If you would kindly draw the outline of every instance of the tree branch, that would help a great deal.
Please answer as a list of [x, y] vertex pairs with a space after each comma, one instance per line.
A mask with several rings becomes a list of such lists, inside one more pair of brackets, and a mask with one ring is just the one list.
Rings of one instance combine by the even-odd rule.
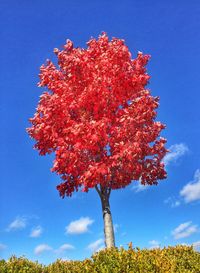
[[108, 199], [110, 197], [111, 189], [110, 187], [108, 190]]
[[95, 188], [98, 193], [101, 199], [102, 195], [102, 194], [100, 190], [96, 184], [95, 187]]

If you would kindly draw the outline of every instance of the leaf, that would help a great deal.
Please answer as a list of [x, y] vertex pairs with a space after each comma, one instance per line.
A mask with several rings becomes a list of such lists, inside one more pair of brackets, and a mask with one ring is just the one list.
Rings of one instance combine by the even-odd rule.
[[[139, 52], [135, 59], [131, 59], [131, 53], [123, 40], [116, 38], [110, 40], [105, 32], [97, 39], [91, 39], [87, 44], [87, 49], [74, 47], [72, 41], [67, 40], [63, 50], [53, 49], [59, 65], [54, 65], [50, 60], [40, 67], [40, 79], [39, 86], [47, 89], [41, 96], [34, 117], [29, 119], [31, 126], [26, 131], [36, 142], [34, 147], [38, 150], [40, 155], [55, 153], [55, 158], [52, 170], [61, 176], [62, 182], [58, 187], [61, 196], [69, 196], [80, 187], [86, 190], [95, 186], [97, 182], [103, 186], [111, 185], [112, 189], [122, 188], [141, 177], [142, 184], [156, 184], [158, 179], [166, 179], [166, 174], [162, 160], [167, 152], [165, 145], [166, 140], [159, 138], [161, 131], [166, 127], [161, 122], [155, 121], [159, 97], [153, 97], [146, 87], [150, 77], [147, 72], [146, 67], [150, 56]], [[109, 144], [111, 153], [108, 157], [105, 147]]]

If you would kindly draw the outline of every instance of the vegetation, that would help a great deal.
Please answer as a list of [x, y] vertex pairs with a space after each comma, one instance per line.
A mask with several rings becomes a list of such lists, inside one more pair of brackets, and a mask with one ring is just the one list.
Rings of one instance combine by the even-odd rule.
[[61, 197], [69, 196], [80, 189], [86, 192], [95, 187], [101, 201], [104, 224], [105, 244], [107, 248], [116, 246], [109, 198], [112, 190], [124, 188], [133, 181], [138, 180], [144, 185], [157, 185], [159, 180], [166, 178], [166, 173], [162, 159], [167, 152], [165, 147], [166, 139], [159, 136], [165, 125], [156, 120], [159, 98], [151, 95], [150, 90], [145, 89], [150, 77], [147, 73], [146, 68], [150, 56], [139, 52], [136, 58], [132, 59], [130, 51], [123, 40], [114, 37], [110, 42], [107, 34], [103, 33], [98, 40], [94, 39], [88, 41], [86, 49], [74, 48], [72, 41], [67, 40], [63, 50], [55, 49], [58, 64], [57, 66], [50, 61], [41, 66], [39, 86], [46, 88], [41, 96], [34, 117], [30, 119], [31, 127], [26, 130], [36, 142], [34, 146], [38, 151], [40, 155], [55, 153], [54, 165], [51, 170], [61, 176], [61, 182], [57, 187]]
[[192, 247], [184, 246], [169, 247], [161, 249], [154, 249], [150, 250], [146, 249], [133, 248], [131, 243], [128, 250], [121, 248], [111, 248], [100, 251], [92, 255], [91, 259], [86, 259], [82, 261], [65, 261], [59, 260], [47, 266], [41, 265], [37, 262], [30, 261], [24, 257], [18, 258], [14, 256], [7, 261], [3, 260], [0, 260], [0, 272], [3, 273], [88, 273], [148, 273], [196, 273], [200, 273], [200, 253], [195, 251]]

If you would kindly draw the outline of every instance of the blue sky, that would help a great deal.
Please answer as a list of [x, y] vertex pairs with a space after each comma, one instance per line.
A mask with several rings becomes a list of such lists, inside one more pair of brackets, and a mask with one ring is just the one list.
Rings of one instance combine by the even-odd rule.
[[37, 87], [39, 68], [47, 58], [54, 60], [53, 48], [61, 48], [67, 38], [71, 39], [76, 46], [84, 47], [91, 36], [96, 37], [104, 30], [108, 35], [124, 39], [134, 58], [139, 50], [152, 56], [147, 68], [151, 78], [149, 87], [155, 96], [160, 96], [160, 106], [157, 118], [168, 126], [162, 135], [168, 139], [167, 146], [172, 151], [165, 159], [167, 167], [168, 177], [157, 186], [141, 188], [136, 182], [123, 190], [113, 191], [111, 195], [111, 206], [116, 234], [116, 245], [126, 247], [131, 240], [134, 246], [150, 248], [159, 246], [194, 243], [197, 250], [200, 245], [200, 159], [199, 92], [200, 80], [199, 73], [200, 51], [200, 1], [161, 1], [155, 0], [125, 1], [71, 1], [53, 0], [49, 1], [1, 0], [0, 6], [1, 44], [0, 56], [1, 118], [0, 149], [1, 153], [0, 162], [1, 169], [0, 176], [1, 185], [0, 200], [0, 257], [6, 259], [12, 255], [24, 255], [30, 259], [48, 263], [58, 258], [69, 259], [83, 259], [91, 256], [92, 252], [103, 246], [103, 224], [99, 197], [95, 191], [75, 194], [72, 198], [60, 199], [56, 187], [60, 180], [56, 175], [51, 173], [53, 155], [41, 157], [32, 148], [33, 142], [26, 133], [25, 128], [29, 126], [28, 118], [33, 116], [40, 95], [42, 91]]

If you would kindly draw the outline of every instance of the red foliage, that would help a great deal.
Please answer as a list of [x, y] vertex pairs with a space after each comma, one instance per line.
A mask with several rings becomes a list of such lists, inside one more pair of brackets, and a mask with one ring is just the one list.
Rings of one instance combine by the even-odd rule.
[[[36, 140], [35, 148], [39, 150], [41, 156], [55, 151], [55, 160], [52, 170], [61, 176], [63, 182], [57, 186], [61, 196], [69, 196], [80, 187], [84, 192], [98, 184], [114, 189], [122, 188], [130, 184], [131, 180], [140, 180], [142, 184], [157, 184], [157, 180], [165, 178], [166, 174], [162, 160], [167, 151], [164, 146], [166, 140], [159, 137], [161, 130], [166, 127], [161, 123], [155, 120], [157, 114], [155, 110], [158, 106], [158, 97], [151, 96], [150, 91], [145, 88], [150, 77], [146, 72], [145, 66], [151, 56], [139, 52], [136, 58], [132, 59], [128, 48], [122, 39], [113, 38], [110, 42], [105, 32], [97, 39], [92, 39], [87, 43], [87, 49], [74, 48], [72, 42], [68, 39], [62, 51], [55, 49], [54, 51], [58, 59], [58, 68], [50, 61], [41, 66], [39, 86], [49, 89], [42, 94], [34, 117], [29, 120], [33, 126], [27, 129], [30, 136]], [[110, 146], [110, 155], [106, 149], [106, 145]]]

